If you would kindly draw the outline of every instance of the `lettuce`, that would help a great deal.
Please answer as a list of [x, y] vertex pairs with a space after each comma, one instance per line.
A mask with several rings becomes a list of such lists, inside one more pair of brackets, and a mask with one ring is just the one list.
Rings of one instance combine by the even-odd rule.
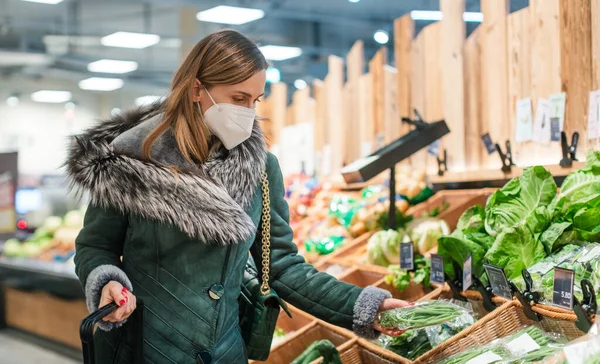
[[438, 253], [444, 257], [444, 269], [446, 274], [451, 278], [456, 278], [456, 273], [453, 264], [454, 263], [458, 264], [461, 268], [464, 261], [471, 253], [472, 257], [472, 272], [479, 276], [482, 274], [483, 270], [482, 264], [486, 249], [477, 243], [459, 236], [461, 234], [452, 234], [455, 236], [444, 236], [438, 239]]
[[540, 166], [525, 168], [521, 177], [512, 179], [502, 189], [495, 192], [490, 198], [485, 209], [486, 213], [485, 228], [489, 235], [496, 236], [506, 229], [523, 225], [533, 232], [542, 232], [549, 224], [552, 217], [552, 212], [548, 207], [556, 196], [557, 187], [553, 177], [546, 169]]

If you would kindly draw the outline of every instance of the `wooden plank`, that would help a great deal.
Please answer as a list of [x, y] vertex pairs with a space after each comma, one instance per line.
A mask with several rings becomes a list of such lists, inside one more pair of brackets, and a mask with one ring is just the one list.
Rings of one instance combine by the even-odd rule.
[[[507, 15], [509, 11], [509, 0], [481, 0], [481, 10], [484, 16], [481, 26], [484, 30], [481, 34], [482, 60], [482, 91], [483, 95], [482, 102], [482, 117], [484, 130], [490, 133], [493, 141], [503, 144], [510, 136], [510, 126], [508, 120], [508, 93], [507, 40]], [[484, 155], [484, 164], [491, 168], [499, 168], [501, 164], [498, 155], [494, 154], [490, 156]]]
[[309, 103], [310, 101], [310, 87], [303, 88], [305, 89], [295, 91], [293, 95], [294, 115], [294, 124], [303, 123], [312, 123], [313, 121], [310, 115]]
[[398, 73], [396, 68], [385, 64], [384, 69], [384, 97], [383, 101], [384, 107], [384, 141], [386, 145], [397, 139], [401, 136], [401, 120], [398, 112], [397, 101], [397, 77]]
[[284, 83], [276, 83], [271, 85], [271, 94], [270, 98], [271, 114], [272, 118], [271, 122], [272, 128], [273, 145], [276, 146], [280, 143], [280, 134], [281, 130], [285, 125], [287, 121], [287, 85]]
[[530, 12], [530, 8], [524, 8], [509, 15], [507, 19], [508, 77], [508, 90], [509, 94], [508, 99], [509, 103], [508, 108], [510, 128], [510, 138], [514, 154], [514, 161], [518, 164], [524, 164], [523, 158], [532, 154], [532, 142], [515, 143], [516, 119], [516, 109], [517, 101], [522, 98], [531, 97], [531, 66], [530, 57], [531, 53]]
[[[397, 103], [399, 117], [411, 117], [413, 112], [411, 109], [411, 46], [414, 36], [414, 22], [409, 13], [395, 20], [394, 25], [394, 39], [395, 41], [394, 48], [396, 68], [398, 72], [397, 81]], [[403, 135], [410, 131], [410, 124], [403, 123], [400, 128]]]
[[592, 62], [593, 82], [592, 87], [594, 91], [600, 89], [600, 0], [592, 0], [591, 5], [591, 9], [592, 41]]
[[257, 103], [256, 108], [256, 113], [259, 121], [259, 125], [260, 125], [268, 145], [272, 144], [273, 134], [272, 136], [273, 129], [272, 131], [271, 111], [270, 102], [269, 98], [264, 97], [261, 102]]
[[371, 74], [367, 73], [360, 77], [359, 82], [358, 94], [361, 100], [361, 101], [358, 105], [359, 127], [360, 143], [360, 152], [361, 156], [365, 156], [373, 152], [373, 143], [375, 135], [375, 127], [373, 117], [373, 96], [372, 89], [373, 83]]
[[587, 122], [589, 94], [592, 89], [592, 75], [591, 12], [591, 0], [560, 0], [560, 35], [561, 57], [561, 79], [562, 91], [567, 93], [565, 120], [564, 128], [569, 138], [575, 130], [580, 133], [578, 152], [580, 158], [586, 154], [589, 143], [587, 129]]
[[375, 138], [374, 142], [375, 150], [383, 146], [383, 139], [385, 118], [384, 103], [384, 66], [387, 62], [387, 47], [382, 47], [376, 53], [369, 63], [369, 69], [373, 80], [373, 117], [375, 128]]
[[[441, 57], [441, 38], [442, 26], [441, 22], [437, 22], [425, 27], [422, 31], [425, 41], [425, 75], [424, 79], [425, 95], [425, 106], [422, 115], [427, 122], [431, 122], [440, 120], [444, 118], [442, 74]], [[436, 174], [438, 169], [436, 158], [430, 155], [425, 151], [427, 158], [427, 174]], [[441, 140], [441, 148], [445, 148], [445, 143]], [[452, 146], [452, 150], [457, 146]]]
[[467, 170], [477, 170], [480, 168], [482, 156], [484, 149], [480, 138], [482, 134], [481, 125], [481, 60], [480, 33], [481, 27], [478, 27], [466, 40], [463, 50], [465, 84], [464, 88], [466, 105], [465, 110], [465, 150], [466, 158], [465, 162]]
[[365, 101], [360, 98], [358, 90], [360, 78], [364, 71], [364, 47], [362, 41], [356, 41], [346, 57], [347, 68], [346, 99], [344, 103], [344, 109], [347, 115], [345, 118], [347, 134], [346, 145], [346, 150], [347, 162], [354, 161], [360, 157], [359, 116], [358, 110], [359, 104]]
[[465, 110], [463, 64], [462, 48], [465, 40], [466, 32], [466, 27], [462, 17], [465, 10], [465, 0], [440, 0], [440, 9], [444, 15], [441, 25], [441, 54], [440, 58], [442, 67], [442, 89], [446, 91], [443, 94], [443, 114], [451, 133], [444, 138], [444, 145], [453, 147], [447, 149], [448, 170], [457, 171], [465, 170], [465, 131], [464, 114]]
[[[420, 32], [412, 43], [411, 46], [411, 93], [411, 117], [415, 118], [414, 110], [417, 110], [422, 116], [424, 112], [426, 100], [425, 83], [425, 38], [423, 32]], [[409, 159], [414, 170], [426, 170], [427, 166], [427, 153], [425, 149], [416, 153]]]
[[328, 63], [328, 74], [326, 80], [327, 108], [327, 117], [326, 122], [328, 126], [328, 136], [326, 142], [331, 147], [331, 174], [338, 174], [342, 167], [345, 159], [345, 135], [343, 132], [345, 125], [342, 115], [342, 90], [344, 82], [344, 62], [342, 58], [335, 56], [329, 56]]
[[326, 129], [326, 95], [324, 89], [324, 82], [316, 78], [313, 82], [313, 94], [315, 101], [315, 119], [313, 133], [314, 131], [314, 146], [316, 152], [322, 152], [325, 143]]

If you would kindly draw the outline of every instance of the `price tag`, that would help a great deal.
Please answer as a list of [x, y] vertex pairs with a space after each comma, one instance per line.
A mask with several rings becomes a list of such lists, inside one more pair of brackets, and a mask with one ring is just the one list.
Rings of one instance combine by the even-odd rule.
[[573, 300], [574, 278], [575, 274], [573, 270], [556, 267], [554, 270], [553, 299], [553, 304], [562, 308], [571, 310], [573, 307]]
[[436, 254], [431, 254], [431, 263], [430, 282], [441, 285], [445, 284], [445, 276], [443, 256]]
[[516, 133], [515, 138], [516, 142], [526, 142], [532, 140], [533, 125], [533, 121], [532, 108], [531, 98], [525, 98], [517, 101], [516, 108], [516, 127], [515, 131]]
[[400, 243], [400, 268], [404, 270], [414, 270], [414, 246], [413, 242], [408, 242], [406, 243]]
[[539, 98], [537, 104], [536, 112], [535, 117], [533, 129], [533, 141], [539, 143], [548, 143], [551, 138], [550, 121], [551, 105], [548, 99]]
[[488, 153], [489, 154], [493, 154], [496, 150], [495, 144], [493, 142], [489, 133], [486, 133], [482, 135], [481, 138], [485, 146]]
[[469, 255], [465, 260], [463, 263], [463, 271], [462, 284], [462, 288], [463, 292], [467, 290], [472, 284], [472, 255]]
[[512, 301], [513, 295], [509, 285], [508, 281], [502, 268], [486, 264], [484, 264], [484, 268], [491, 286], [493, 294], [507, 299]]
[[588, 122], [588, 138], [591, 139], [600, 138], [600, 90], [590, 92], [589, 99]]
[[466, 364], [485, 364], [494, 363], [503, 360], [503, 358], [491, 351], [488, 351], [474, 358], [467, 361]]
[[565, 115], [566, 97], [566, 92], [554, 94], [549, 95], [548, 99], [551, 104], [551, 117], [555, 117], [559, 118], [560, 131], [563, 131], [564, 119]]
[[522, 356], [532, 351], [540, 349], [540, 345], [534, 340], [533, 340], [529, 334], [526, 333], [514, 339], [505, 345], [513, 354], [518, 356]]
[[435, 157], [438, 157], [440, 148], [440, 140], [438, 139], [429, 145], [427, 150], [428, 154], [429, 154]]
[[561, 137], [561, 134], [560, 121], [558, 117], [552, 117], [551, 119], [550, 117], [551, 131], [551, 141], [560, 141]]

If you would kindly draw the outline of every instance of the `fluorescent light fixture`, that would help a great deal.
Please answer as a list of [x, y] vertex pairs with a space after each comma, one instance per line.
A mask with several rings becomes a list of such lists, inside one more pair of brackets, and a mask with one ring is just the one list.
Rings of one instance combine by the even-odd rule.
[[302, 52], [301, 48], [295, 47], [279, 46], [271, 45], [267, 45], [259, 48], [267, 60], [271, 60], [278, 61], [285, 60], [293, 58], [300, 56]]
[[38, 3], [45, 4], [49, 4], [54, 5], [59, 3], [63, 1], [64, 0], [22, 0], [22, 1]]
[[425, 11], [415, 10], [410, 12], [412, 20], [414, 20], [438, 21], [443, 19], [443, 13], [440, 11]]
[[135, 99], [135, 102], [136, 106], [149, 105], [160, 100], [162, 100], [165, 98], [162, 96], [151, 95], [147, 95], [145, 96], [139, 97]]
[[201, 21], [224, 24], [239, 25], [254, 21], [263, 18], [265, 14], [264, 10], [221, 5], [210, 9], [197, 13], [197, 19]]
[[378, 31], [374, 33], [374, 39], [377, 43], [382, 44], [387, 44], [389, 40], [389, 35], [386, 31], [380, 30], [378, 30]]
[[266, 71], [266, 78], [268, 83], [276, 83], [280, 82], [281, 78], [281, 76], [280, 72], [277, 68], [273, 67], [269, 67]]
[[126, 48], [143, 49], [156, 44], [160, 41], [160, 36], [153, 34], [126, 32], [119, 31], [104, 37], [101, 39], [101, 43], [105, 46], [117, 47]]
[[47, 90], [41, 90], [31, 94], [31, 99], [36, 102], [55, 103], [63, 103], [69, 101], [71, 98], [71, 92], [67, 91]]
[[133, 61], [112, 60], [108, 59], [103, 59], [88, 64], [88, 71], [93, 72], [101, 73], [105, 73], [122, 74], [134, 71], [138, 68], [138, 63]]
[[348, 0], [349, 2], [353, 3], [357, 3], [361, 0]]
[[20, 101], [19, 97], [12, 95], [13, 96], [9, 96], [6, 100], [7, 105], [10, 107], [14, 107], [18, 106]]
[[464, 12], [463, 15], [463, 21], [468, 22], [482, 22], [484, 17], [483, 13], [479, 12]]
[[121, 88], [123, 85], [123, 80], [118, 78], [108, 78], [90, 77], [92, 78], [85, 79], [79, 82], [79, 87], [84, 90], [95, 91], [112, 91]]
[[307, 82], [301, 79], [296, 79], [294, 83], [295, 88], [301, 90], [306, 88], [307, 86]]

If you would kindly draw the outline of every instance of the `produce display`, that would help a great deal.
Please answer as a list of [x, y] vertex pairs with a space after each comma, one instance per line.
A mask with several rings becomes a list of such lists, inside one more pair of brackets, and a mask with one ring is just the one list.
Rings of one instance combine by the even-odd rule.
[[462, 352], [440, 362], [440, 364], [457, 364], [478, 363], [478, 362], [487, 364], [504, 362], [510, 360], [511, 356], [510, 352], [503, 346], [498, 344], [493, 344], [485, 346], [472, 348]]
[[378, 317], [379, 322], [382, 327], [404, 330], [423, 328], [447, 323], [457, 319], [465, 320], [465, 318], [473, 324], [474, 320], [470, 312], [465, 308], [444, 300], [431, 300], [429, 301], [420, 301], [411, 306], [404, 307], [381, 312]]
[[429, 259], [422, 256], [416, 256], [414, 260], [415, 269], [413, 273], [406, 270], [402, 270], [399, 265], [389, 265], [388, 268], [389, 274], [385, 276], [385, 283], [394, 287], [400, 292], [402, 292], [409, 287], [411, 282], [422, 285], [426, 289], [430, 288], [430, 277], [431, 263]]
[[399, 336], [395, 337], [391, 337], [384, 335], [380, 339], [379, 344], [383, 347], [401, 356], [410, 360], [413, 360], [417, 358], [433, 348], [425, 331], [426, 330], [409, 330]]
[[331, 341], [327, 340], [320, 340], [312, 343], [301, 355], [291, 362], [291, 364], [310, 364], [315, 360], [322, 357], [323, 359], [323, 363], [332, 364], [342, 364], [339, 353], [334, 345]]

